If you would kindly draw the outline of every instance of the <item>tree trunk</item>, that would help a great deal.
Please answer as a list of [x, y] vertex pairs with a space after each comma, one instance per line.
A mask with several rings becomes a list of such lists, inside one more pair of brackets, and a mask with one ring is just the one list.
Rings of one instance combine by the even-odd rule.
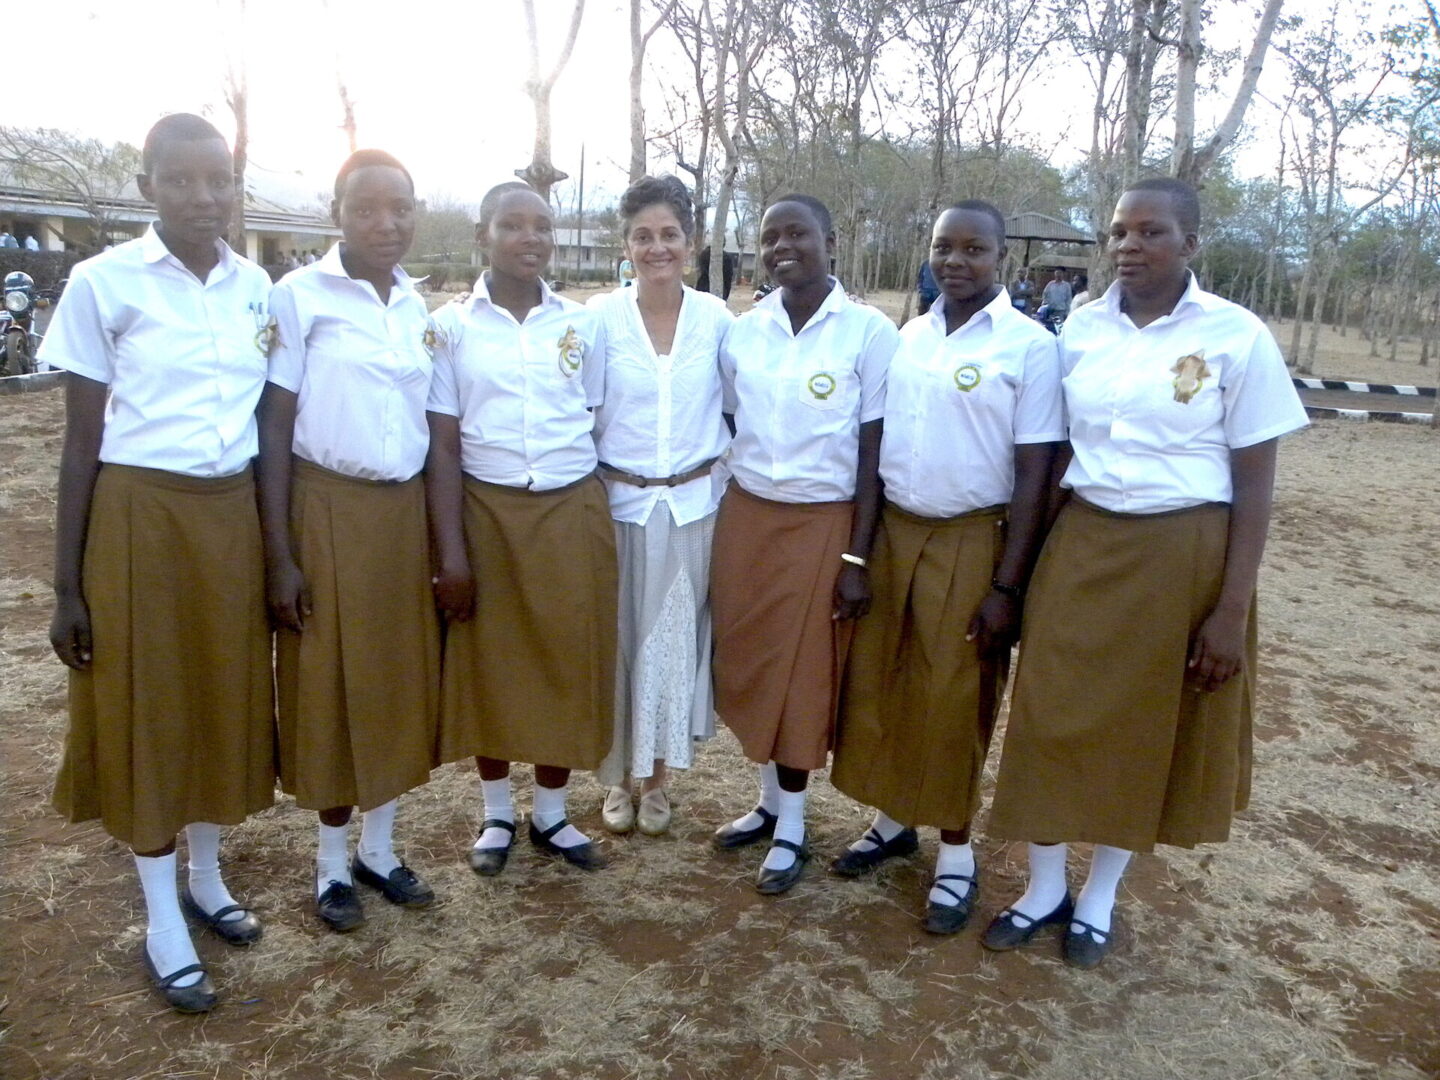
[[1309, 335], [1304, 363], [1301, 370], [1307, 374], [1313, 372], [1317, 353], [1319, 332], [1324, 321], [1324, 310], [1338, 257], [1335, 251], [1325, 250], [1319, 283], [1316, 288]]
[[535, 118], [534, 142], [531, 162], [523, 170], [516, 170], [516, 175], [527, 182], [548, 204], [554, 184], [568, 178], [568, 174], [556, 169], [552, 162], [551, 135], [551, 93], [572, 52], [584, 11], [585, 0], [575, 0], [565, 42], [551, 72], [542, 78], [540, 68], [538, 31], [533, 0], [524, 0], [530, 59], [529, 73], [524, 87], [532, 102]]
[[1309, 299], [1310, 286], [1313, 278], [1313, 269], [1316, 251], [1312, 249], [1307, 259], [1306, 266], [1297, 292], [1294, 313], [1294, 321], [1288, 353], [1288, 362], [1302, 374], [1309, 372], [1302, 364], [1301, 350], [1305, 305]]

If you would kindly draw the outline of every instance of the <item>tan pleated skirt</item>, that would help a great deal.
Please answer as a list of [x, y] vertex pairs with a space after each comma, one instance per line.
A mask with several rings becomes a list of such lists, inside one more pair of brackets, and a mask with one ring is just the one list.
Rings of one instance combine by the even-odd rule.
[[716, 712], [737, 737], [749, 760], [808, 770], [824, 768], [832, 742], [839, 684], [853, 623], [833, 621], [834, 589], [853, 523], [853, 502], [788, 504], [756, 497], [731, 481], [718, 512], [711, 576], [711, 603], [715, 636], [714, 673]]
[[73, 822], [99, 819], [109, 834], [141, 853], [164, 848], [187, 823], [233, 824], [273, 803], [275, 747], [270, 635], [265, 613], [263, 556], [252, 472], [219, 479], [195, 478], [159, 470], [104, 464], [99, 471], [91, 504], [82, 574], [92, 631], [93, 659], [88, 670], [69, 672], [70, 721], [52, 803]]
[[873, 596], [871, 610], [856, 626], [843, 685], [831, 779], [837, 789], [905, 824], [962, 830], [980, 807], [980, 779], [1008, 671], [1008, 652], [1000, 662], [981, 662], [975, 644], [964, 640], [971, 619], [986, 595], [1004, 548], [1005, 507], [996, 507], [949, 519], [922, 518], [888, 504], [882, 511], [870, 567]]
[[425, 782], [437, 760], [440, 687], [440, 632], [432, 592], [424, 488], [420, 476], [401, 483], [382, 483], [352, 478], [297, 458], [292, 465], [291, 542], [310, 593], [312, 608], [302, 633], [277, 631], [276, 658], [281, 784], [303, 808], [318, 810], [351, 805], [370, 810]]
[[464, 524], [468, 554], [476, 580], [476, 605], [473, 619], [449, 626], [445, 640], [442, 696], [441, 759], [447, 761], [474, 756], [586, 770], [596, 769], [609, 751], [613, 732], [618, 582], [615, 534], [603, 482], [593, 476], [559, 491], [538, 492], [486, 483], [467, 476], [464, 481]]
[[1252, 599], [1243, 669], [1213, 694], [1197, 690], [1187, 678], [1189, 643], [1219, 598], [1227, 548], [1229, 506], [1217, 503], [1154, 516], [1110, 513], [1072, 496], [1045, 545], [1029, 592], [1017, 677], [989, 827], [997, 838], [1043, 842], [1086, 841], [1145, 852], [1160, 844], [1184, 846], [1227, 840], [1232, 814], [1246, 806], [1250, 789], [1256, 633], [1255, 603]]

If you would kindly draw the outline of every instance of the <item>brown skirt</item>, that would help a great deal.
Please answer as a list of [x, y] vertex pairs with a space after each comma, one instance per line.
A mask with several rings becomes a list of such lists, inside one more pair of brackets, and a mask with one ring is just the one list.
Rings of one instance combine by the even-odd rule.
[[904, 824], [962, 830], [980, 807], [980, 780], [1008, 670], [1008, 653], [999, 663], [981, 662], [975, 644], [964, 640], [971, 619], [986, 595], [1004, 548], [1005, 507], [995, 507], [948, 519], [920, 518], [889, 504], [882, 511], [870, 571], [873, 594], [871, 611], [857, 624], [843, 684], [831, 781], [840, 791]]
[[823, 768], [832, 742], [839, 681], [853, 624], [834, 622], [834, 586], [850, 536], [853, 517], [852, 502], [787, 504], [754, 496], [732, 481], [721, 503], [716, 526], [711, 577], [711, 599], [715, 641], [713, 670], [717, 713], [736, 735], [749, 760], [807, 770]]
[[74, 823], [99, 818], [108, 833], [140, 853], [165, 848], [185, 825], [197, 822], [233, 824], [273, 804], [275, 751], [270, 635], [265, 614], [263, 556], [252, 472], [214, 480], [108, 463], [100, 468], [91, 504], [82, 575], [92, 629], [93, 661], [87, 670], [69, 672], [70, 722], [52, 803]]
[[606, 491], [598, 476], [550, 493], [485, 483], [467, 476], [464, 481], [464, 524], [467, 548], [477, 585], [474, 618], [449, 626], [445, 642], [442, 695], [441, 758], [446, 762], [474, 756], [586, 770], [596, 769], [609, 751], [613, 732], [618, 596], [616, 544]]
[[1229, 506], [1220, 503], [1151, 516], [1110, 513], [1072, 496], [1045, 545], [1030, 588], [1016, 682], [989, 828], [994, 837], [1041, 842], [1085, 841], [1145, 852], [1160, 844], [1184, 846], [1227, 840], [1232, 814], [1247, 805], [1251, 778], [1251, 725], [1256, 649], [1255, 603], [1252, 597], [1243, 669], [1213, 694], [1200, 691], [1188, 680], [1186, 664], [1191, 641], [1219, 598], [1227, 550]]
[[281, 784], [303, 808], [319, 810], [356, 804], [363, 810], [378, 806], [427, 781], [436, 758], [440, 683], [440, 635], [432, 591], [423, 482], [418, 476], [402, 483], [379, 483], [349, 477], [295, 458], [291, 499], [291, 541], [310, 593], [312, 609], [302, 634], [282, 629], [277, 633], [276, 658]]

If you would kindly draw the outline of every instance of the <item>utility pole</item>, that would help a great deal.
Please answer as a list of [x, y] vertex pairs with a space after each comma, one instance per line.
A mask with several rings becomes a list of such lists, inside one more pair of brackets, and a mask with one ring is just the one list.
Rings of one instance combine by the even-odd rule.
[[580, 168], [579, 170], [575, 238], [575, 265], [577, 280], [580, 276], [582, 252], [584, 200], [585, 170], [585, 145], [582, 141]]

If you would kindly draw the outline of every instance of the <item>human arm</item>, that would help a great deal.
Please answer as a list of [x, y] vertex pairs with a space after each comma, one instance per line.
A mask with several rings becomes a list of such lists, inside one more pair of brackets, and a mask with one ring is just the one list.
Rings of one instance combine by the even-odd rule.
[[[882, 486], [879, 476], [879, 454], [884, 420], [876, 419], [861, 424], [859, 432], [859, 450], [851, 534], [846, 553], [866, 561], [870, 557], [878, 517]], [[834, 618], [838, 620], [860, 618], [868, 612], [872, 600], [868, 568], [848, 561], [843, 561], [836, 580]]]
[[69, 667], [80, 671], [88, 667], [92, 658], [91, 624], [82, 581], [83, 558], [94, 486], [100, 467], [99, 455], [104, 429], [104, 416], [108, 385], [72, 372], [65, 375], [66, 426], [59, 473], [55, 535], [54, 587], [56, 602], [50, 629], [50, 641], [58, 657]]
[[277, 627], [299, 632], [304, 630], [304, 620], [311, 612], [310, 592], [292, 550], [289, 526], [293, 443], [297, 401], [295, 393], [273, 382], [267, 382], [258, 407], [259, 453], [256, 462], [260, 517], [265, 556], [267, 602], [273, 622]]
[[430, 411], [427, 415], [430, 435], [424, 478], [431, 544], [434, 562], [434, 591], [437, 608], [447, 620], [466, 622], [474, 611], [475, 583], [466, 548], [462, 514], [463, 492], [460, 450], [461, 442], [459, 417]]
[[1001, 653], [1010, 647], [1018, 636], [1023, 594], [1048, 527], [1049, 494], [1052, 481], [1052, 463], [1058, 443], [1042, 442], [1015, 446], [1015, 482], [1009, 507], [1005, 546], [993, 580], [1006, 588], [991, 587], [975, 612], [967, 629], [966, 641], [975, 641], [981, 657]]
[[1278, 439], [1271, 439], [1230, 452], [1230, 467], [1233, 491], [1224, 572], [1219, 599], [1194, 637], [1187, 665], [1196, 683], [1205, 691], [1214, 692], [1239, 671], [1244, 656], [1246, 629], [1270, 520]]

